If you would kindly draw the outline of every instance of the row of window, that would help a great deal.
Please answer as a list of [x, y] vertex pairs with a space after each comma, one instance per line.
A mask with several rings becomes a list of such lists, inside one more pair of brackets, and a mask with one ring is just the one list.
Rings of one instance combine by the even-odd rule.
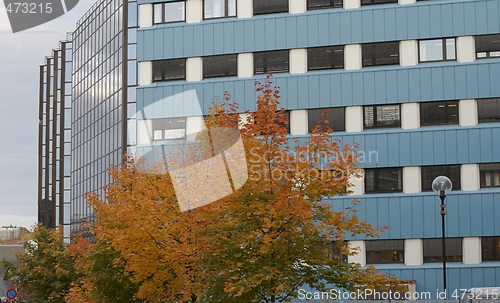
[[[362, 44], [362, 67], [393, 65], [400, 65], [399, 44], [398, 40], [393, 42], [385, 42]], [[344, 67], [344, 45], [311, 48], [307, 48], [307, 58], [308, 70], [340, 69]], [[455, 38], [444, 38], [440, 39], [419, 40], [419, 62], [428, 62], [456, 60], [456, 53]], [[254, 74], [279, 73], [289, 72], [289, 50], [277, 50], [254, 53]], [[203, 57], [203, 78], [238, 76], [237, 54], [229, 54]], [[186, 80], [186, 57], [178, 59], [172, 59], [153, 61], [153, 81]], [[500, 34], [475, 36], [476, 50], [476, 58], [483, 58], [500, 57]]]
[[[403, 192], [403, 175], [401, 166], [392, 168], [376, 168], [364, 170], [365, 176], [365, 193], [378, 193]], [[437, 176], [444, 175], [448, 176], [453, 182], [453, 189], [461, 190], [460, 165], [445, 165], [441, 166], [421, 166], [421, 187], [422, 191], [432, 191], [431, 186], [432, 182]], [[500, 163], [484, 163], [479, 165], [480, 177], [480, 188], [496, 187], [500, 187]]]
[[[454, 124], [458, 124], [459, 120], [458, 115], [458, 101], [439, 101], [437, 102], [425, 102], [419, 104], [420, 110], [420, 126], [426, 126]], [[401, 127], [401, 104], [394, 105], [371, 105], [363, 107], [364, 117], [364, 129], [370, 129], [396, 127]], [[337, 108], [314, 109], [308, 109], [308, 133], [312, 133], [313, 129], [318, 125], [325, 131], [327, 127], [335, 131], [345, 131], [345, 107], [335, 107]], [[180, 118], [164, 118], [152, 120], [153, 140], [160, 140], [181, 139], [185, 138], [186, 118], [178, 117]], [[478, 123], [500, 122], [500, 98], [477, 99]], [[285, 116], [290, 120], [290, 111], [284, 111]], [[290, 132], [290, 123], [282, 125]]]
[[[175, 1], [177, 2], [155, 3], [153, 10], [153, 20], [154, 24], [177, 22], [184, 22], [186, 19], [186, 1]], [[208, 19], [234, 17], [236, 16], [236, 4], [237, 0], [203, 0], [203, 18]], [[277, 13], [284, 13], [289, 12], [289, 0], [253, 0], [253, 15], [257, 15]], [[343, 0], [307, 0], [307, 9], [312, 10], [334, 8], [343, 8]], [[361, 0], [361, 6], [391, 3], [398, 3], [398, 0]]]
[[[404, 240], [369, 240], [365, 242], [366, 264], [404, 263], [404, 255], [405, 253]], [[443, 262], [442, 249], [442, 239], [438, 238], [430, 238], [428, 239], [422, 239], [423, 249], [423, 263]], [[500, 237], [482, 237], [481, 241], [482, 261], [500, 261]], [[446, 262], [463, 262], [463, 256], [462, 238], [445, 238], [446, 252]], [[340, 256], [339, 250], [333, 242], [331, 248], [331, 255], [335, 255]], [[343, 255], [340, 258], [347, 263], [347, 256]]]

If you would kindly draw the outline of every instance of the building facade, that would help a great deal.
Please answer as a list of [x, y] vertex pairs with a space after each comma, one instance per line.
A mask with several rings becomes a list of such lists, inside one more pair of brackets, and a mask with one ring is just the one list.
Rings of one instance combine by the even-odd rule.
[[[430, 299], [436, 299], [436, 291], [442, 291], [442, 263], [440, 200], [431, 190], [431, 182], [437, 175], [446, 175], [453, 181], [453, 189], [446, 199], [448, 210], [445, 227], [448, 269], [448, 297], [470, 287], [500, 286], [500, 208], [496, 205], [500, 197], [500, 120], [500, 0], [198, 0], [141, 0], [125, 3], [115, 0], [105, 0], [97, 3], [79, 23], [73, 37], [71, 159], [71, 222], [73, 231], [78, 231], [79, 223], [92, 220], [92, 213], [85, 204], [84, 193], [101, 189], [109, 180], [106, 174], [107, 166], [121, 164], [123, 153], [156, 156], [155, 149], [197, 131], [211, 102], [229, 92], [242, 113], [256, 109], [255, 81], [264, 79], [269, 72], [273, 73], [273, 82], [281, 88], [281, 105], [290, 115], [290, 137], [306, 139], [326, 108], [336, 136], [345, 143], [358, 144], [363, 177], [352, 181], [352, 194], [331, 200], [332, 207], [339, 210], [348, 207], [353, 199], [360, 200], [357, 216], [376, 226], [388, 226], [380, 239], [350, 238], [350, 246], [359, 248], [359, 253], [348, 258], [349, 262], [371, 264], [402, 279], [415, 279], [417, 293], [430, 293]], [[201, 112], [192, 104], [194, 99], [200, 104]]]
[[[448, 276], [448, 297], [461, 288], [500, 285], [499, 239], [500, 161], [499, 145], [500, 139], [500, 0], [436, 0], [432, 1], [396, 0], [220, 0], [154, 1], [139, 0], [140, 25], [138, 35], [139, 84], [137, 90], [137, 110], [143, 115], [138, 118], [137, 150], [146, 155], [152, 146], [175, 138], [167, 135], [180, 128], [185, 132], [176, 132], [181, 137], [197, 124], [197, 113], [189, 114], [190, 103], [179, 100], [173, 108], [164, 108], [162, 100], [194, 89], [204, 113], [216, 96], [222, 96], [226, 90], [239, 105], [241, 112], [255, 110], [255, 80], [263, 80], [268, 71], [274, 74], [273, 80], [281, 89], [281, 105], [290, 113], [290, 132], [292, 137], [306, 138], [323, 110], [328, 107], [336, 137], [349, 144], [359, 143], [364, 178], [353, 180], [352, 195], [331, 200], [332, 207], [339, 210], [349, 206], [353, 199], [359, 199], [358, 216], [377, 226], [388, 226], [380, 239], [352, 238], [349, 244], [359, 248], [359, 254], [348, 258], [351, 263], [371, 264], [402, 279], [416, 279], [416, 292], [427, 292], [436, 300], [436, 290], [443, 291], [442, 272], [441, 217], [438, 210], [440, 200], [431, 190], [431, 183], [437, 175], [446, 175], [453, 181], [453, 190], [446, 199], [448, 210], [446, 217]], [[149, 133], [140, 130], [141, 123], [152, 127]]]
[[45, 58], [45, 64], [40, 66], [39, 116], [39, 124], [38, 179], [38, 221], [48, 228], [54, 228], [58, 226], [63, 226], [65, 239], [69, 240], [70, 207], [71, 203], [70, 197], [71, 153], [71, 97], [72, 89], [71, 85], [72, 71], [72, 45], [70, 34], [68, 40], [60, 43], [60, 48], [53, 50], [52, 56]]

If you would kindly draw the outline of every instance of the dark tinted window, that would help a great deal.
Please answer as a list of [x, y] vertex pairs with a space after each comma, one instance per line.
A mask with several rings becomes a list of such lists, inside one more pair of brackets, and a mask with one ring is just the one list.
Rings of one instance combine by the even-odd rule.
[[329, 46], [325, 47], [310, 48], [307, 50], [308, 58], [308, 70], [334, 69], [344, 67], [344, 46]]
[[500, 34], [496, 34], [494, 35], [487, 35], [475, 36], [475, 40], [476, 56], [478, 59], [483, 58], [500, 57]]
[[458, 190], [461, 188], [460, 171], [460, 165], [444, 165], [442, 166], [425, 166], [421, 167], [422, 191], [432, 191], [432, 183], [435, 178], [442, 175], [448, 177], [452, 182], [452, 190]]
[[290, 134], [290, 111], [288, 110], [286, 110], [283, 112], [284, 118], [285, 116], [288, 121], [288, 123], [284, 123], [277, 120], [276, 121], [277, 124], [281, 125], [286, 128], [288, 134], [289, 132]]
[[500, 247], [499, 249], [500, 241], [500, 237], [483, 237], [481, 239], [482, 261], [500, 261]]
[[185, 65], [186, 59], [182, 58], [183, 59], [173, 59], [156, 61], [152, 61], [153, 73], [153, 81], [182, 80], [186, 78], [186, 69]]
[[372, 240], [370, 241], [366, 241], [366, 262], [369, 264], [394, 263], [404, 263], [404, 240]]
[[152, 122], [153, 140], [163, 140], [180, 139], [185, 138], [186, 118], [163, 118], [161, 119], [153, 119]]
[[237, 54], [232, 54], [228, 55], [224, 55], [203, 57], [203, 78], [205, 78], [235, 76], [237, 75]]
[[361, 5], [374, 5], [379, 4], [394, 3], [398, 3], [398, 0], [361, 0]]
[[500, 98], [494, 98], [490, 99], [477, 99], [478, 115], [478, 123], [496, 122], [500, 122]]
[[254, 53], [254, 74], [280, 73], [289, 71], [289, 50], [280, 50], [276, 51], [260, 52]]
[[400, 105], [381, 105], [377, 106], [364, 106], [364, 128], [369, 129], [374, 128], [401, 127], [400, 118]]
[[402, 192], [403, 189], [402, 184], [402, 168], [383, 168], [381, 169], [365, 169], [365, 192], [368, 193], [398, 192]]
[[[276, 13], [287, 12], [289, 11], [288, 6], [288, 0], [253, 0], [253, 7], [254, 15]], [[246, 0], [249, 1], [251, 0]]]
[[348, 257], [347, 255], [342, 253], [343, 249], [342, 245], [344, 246], [348, 244], [346, 243], [339, 243], [335, 241], [331, 241], [328, 246], [329, 252], [329, 258], [335, 260], [339, 260], [343, 262], [348, 262]]
[[399, 42], [387, 42], [366, 44], [362, 44], [362, 66], [365, 67], [369, 66], [386, 65], [392, 65], [399, 64]]
[[[428, 262], [443, 262], [442, 241], [441, 237], [435, 239], [423, 239], [423, 261], [427, 263]], [[462, 238], [445, 238], [446, 252], [446, 262], [462, 262]]]
[[480, 186], [481, 188], [490, 187], [500, 187], [500, 163], [484, 163], [486, 164], [481, 164], [479, 165], [480, 171]]
[[343, 6], [343, 0], [308, 0], [307, 2], [307, 6], [308, 10], [320, 9], [335, 8], [342, 8]]
[[452, 124], [458, 124], [459, 120], [458, 115], [458, 101], [441, 101], [439, 102], [432, 102], [420, 103], [420, 122], [421, 126], [439, 125]]
[[339, 107], [337, 108], [315, 109], [308, 110], [308, 132], [311, 133], [314, 128], [319, 124], [323, 130], [326, 130], [326, 125], [334, 131], [341, 131], [345, 130], [345, 107]]

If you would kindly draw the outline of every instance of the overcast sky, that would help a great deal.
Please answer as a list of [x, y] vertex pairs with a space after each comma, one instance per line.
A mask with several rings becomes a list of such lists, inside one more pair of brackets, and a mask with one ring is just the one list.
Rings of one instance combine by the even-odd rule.
[[74, 31], [76, 23], [93, 4], [94, 0], [80, 0], [76, 7], [59, 18], [34, 28], [13, 34], [9, 22], [4, 4], [0, 4], [0, 151], [0, 226], [7, 225], [24, 226], [30, 229], [37, 220], [37, 180], [38, 146], [39, 66], [43, 64], [45, 56], [51, 55], [52, 49], [59, 48], [59, 41], [64, 40], [67, 32]]

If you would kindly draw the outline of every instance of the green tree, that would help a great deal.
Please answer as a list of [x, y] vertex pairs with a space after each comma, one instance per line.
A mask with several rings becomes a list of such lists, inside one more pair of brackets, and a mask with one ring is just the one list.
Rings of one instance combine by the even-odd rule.
[[20, 254], [17, 256], [21, 263], [19, 267], [3, 259], [2, 263], [6, 270], [6, 277], [16, 281], [20, 289], [28, 294], [29, 302], [38, 303], [63, 303], [72, 283], [78, 280], [79, 276], [74, 266], [74, 258], [66, 253], [66, 249], [68, 244], [64, 242], [63, 237], [62, 228], [49, 230], [38, 224], [34, 229], [32, 239], [24, 242], [25, 253]]

